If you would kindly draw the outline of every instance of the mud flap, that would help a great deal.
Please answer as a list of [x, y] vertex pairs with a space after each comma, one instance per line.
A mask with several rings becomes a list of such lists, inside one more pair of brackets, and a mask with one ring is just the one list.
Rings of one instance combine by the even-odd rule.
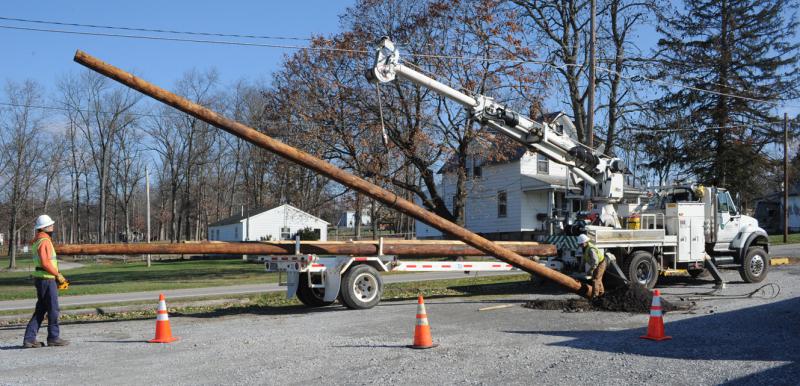
[[340, 267], [337, 267], [336, 269], [329, 272], [325, 272], [324, 277], [325, 290], [324, 295], [324, 302], [331, 302], [337, 299], [340, 291], [341, 281], [342, 276], [339, 271]]
[[287, 283], [286, 281], [287, 289], [286, 295], [288, 300], [295, 296], [299, 285], [299, 278], [300, 272], [295, 270], [286, 272], [287, 276]]

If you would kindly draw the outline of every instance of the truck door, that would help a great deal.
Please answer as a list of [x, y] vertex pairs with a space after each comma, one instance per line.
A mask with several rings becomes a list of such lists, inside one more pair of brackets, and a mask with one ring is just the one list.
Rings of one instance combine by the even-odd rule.
[[717, 194], [717, 238], [714, 250], [728, 250], [730, 242], [735, 238], [739, 231], [739, 224], [740, 216], [730, 196], [729, 192], [720, 189]]

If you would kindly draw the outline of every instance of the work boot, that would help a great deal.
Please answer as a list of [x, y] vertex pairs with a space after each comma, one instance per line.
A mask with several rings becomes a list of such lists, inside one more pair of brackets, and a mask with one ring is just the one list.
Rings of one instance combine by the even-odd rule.
[[39, 348], [43, 347], [43, 344], [41, 342], [35, 341], [31, 342], [25, 341], [24, 340], [22, 348]]
[[59, 338], [55, 338], [57, 339], [48, 339], [47, 341], [47, 345], [48, 347], [57, 346], [65, 346], [69, 345], [69, 341]]

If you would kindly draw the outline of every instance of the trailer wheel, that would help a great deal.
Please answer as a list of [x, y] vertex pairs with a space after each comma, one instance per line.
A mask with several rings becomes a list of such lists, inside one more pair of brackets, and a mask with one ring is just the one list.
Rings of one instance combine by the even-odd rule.
[[759, 247], [749, 247], [739, 270], [741, 278], [748, 283], [757, 283], [763, 281], [767, 275], [769, 264], [769, 257], [763, 248]]
[[360, 264], [349, 269], [343, 278], [341, 290], [341, 299], [344, 305], [351, 309], [369, 309], [380, 303], [383, 287], [382, 279], [377, 270], [370, 265]]
[[309, 288], [308, 275], [304, 273], [300, 273], [299, 285], [296, 294], [299, 301], [308, 307], [321, 307], [330, 305], [335, 301], [330, 301], [326, 302], [324, 299], [324, 288]]
[[659, 267], [657, 262], [653, 255], [649, 252], [640, 250], [638, 251], [634, 251], [625, 261], [623, 268], [623, 272], [627, 274], [630, 281], [637, 282], [649, 289], [653, 289], [658, 279]]

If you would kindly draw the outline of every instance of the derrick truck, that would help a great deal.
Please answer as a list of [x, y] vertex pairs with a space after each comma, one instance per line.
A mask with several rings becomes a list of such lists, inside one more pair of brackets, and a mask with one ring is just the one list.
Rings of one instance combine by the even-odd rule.
[[[627, 169], [622, 159], [603, 154], [572, 139], [561, 123], [538, 121], [526, 117], [485, 95], [464, 93], [425, 75], [403, 64], [398, 49], [389, 38], [382, 38], [377, 45], [373, 67], [366, 74], [369, 81], [378, 84], [394, 81], [399, 78], [430, 89], [446, 98], [459, 103], [473, 119], [566, 167], [573, 183], [582, 187], [583, 197], [594, 204], [598, 223], [580, 228], [612, 262], [613, 272], [625, 280], [633, 280], [650, 288], [654, 287], [661, 273], [677, 270], [686, 270], [695, 277], [708, 269], [719, 284], [723, 284], [718, 268], [737, 269], [745, 282], [760, 282], [766, 277], [769, 266], [769, 247], [767, 235], [755, 219], [739, 212], [728, 191], [718, 187], [706, 187], [695, 184], [678, 184], [657, 188], [649, 201], [638, 194], [631, 196], [624, 191], [624, 179]], [[480, 264], [467, 268], [460, 263], [453, 264], [401, 262], [386, 256], [360, 257], [323, 257], [311, 256], [297, 256], [295, 262], [276, 257], [268, 258], [267, 270], [287, 272], [288, 297], [296, 295], [305, 305], [318, 306], [332, 303], [337, 297], [349, 308], [371, 308], [379, 302], [383, 284], [378, 271], [401, 270], [456, 270], [469, 271], [514, 269], [509, 264]], [[581, 251], [558, 244], [560, 253], [539, 262], [552, 269], [582, 277]], [[623, 228], [621, 218], [632, 220], [635, 229]]]

